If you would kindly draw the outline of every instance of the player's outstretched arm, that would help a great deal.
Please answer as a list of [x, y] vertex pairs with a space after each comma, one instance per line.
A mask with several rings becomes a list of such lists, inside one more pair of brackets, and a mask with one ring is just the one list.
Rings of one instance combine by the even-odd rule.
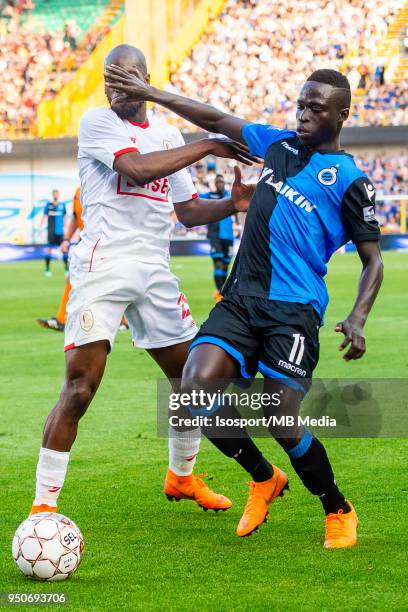
[[235, 179], [232, 187], [231, 198], [219, 200], [211, 200], [196, 198], [186, 202], [175, 203], [174, 207], [178, 220], [187, 227], [194, 227], [215, 222], [239, 212], [245, 212], [249, 207], [252, 196], [255, 190], [255, 185], [247, 185], [241, 182], [241, 173], [239, 168], [235, 166], [234, 171], [235, 175]]
[[348, 317], [343, 321], [338, 323], [335, 328], [335, 332], [342, 332], [345, 337], [339, 348], [341, 351], [350, 346], [343, 357], [346, 361], [360, 359], [366, 351], [365, 340], [363, 329], [369, 313], [373, 305], [383, 280], [383, 264], [378, 241], [364, 241], [356, 244], [363, 267], [359, 283], [358, 294], [352, 310]]
[[116, 172], [130, 179], [138, 185], [144, 185], [154, 180], [168, 176], [198, 161], [204, 157], [211, 154], [220, 157], [234, 159], [246, 165], [251, 165], [259, 160], [250, 154], [248, 149], [245, 145], [231, 141], [212, 139], [204, 139], [180, 147], [146, 154], [142, 154], [135, 152], [128, 152], [116, 158], [113, 167]]
[[70, 243], [71, 240], [78, 228], [78, 220], [75, 212], [74, 212], [64, 232], [63, 240], [60, 246], [60, 252], [64, 253], [68, 252]]
[[144, 100], [153, 102], [161, 105], [208, 132], [223, 134], [236, 141], [244, 142], [242, 135], [242, 127], [250, 122], [223, 112], [209, 105], [178, 95], [155, 88], [141, 80], [134, 72], [126, 71], [115, 65], [110, 64], [105, 66], [105, 81], [107, 86], [114, 89], [119, 93], [112, 102], [121, 102], [125, 100]]

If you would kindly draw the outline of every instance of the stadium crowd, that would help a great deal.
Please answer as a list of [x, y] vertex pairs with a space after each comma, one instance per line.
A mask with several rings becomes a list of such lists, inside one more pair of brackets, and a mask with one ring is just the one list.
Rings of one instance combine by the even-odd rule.
[[400, 231], [400, 200], [382, 200], [382, 196], [396, 196], [400, 194], [408, 195], [408, 158], [406, 154], [402, 152], [399, 154], [391, 155], [382, 153], [370, 156], [356, 156], [356, 161], [358, 165], [369, 177], [375, 186], [377, 195], [376, 214], [383, 231], [387, 232]]
[[385, 82], [384, 67], [375, 60], [375, 51], [378, 43], [385, 34], [390, 20], [401, 4], [400, 0], [314, 0], [304, 3], [291, 0], [282, 3], [274, 0], [229, 0], [220, 19], [214, 21], [210, 30], [194, 48], [193, 52], [171, 76], [171, 89], [182, 94], [197, 98], [251, 120], [264, 120], [282, 126], [293, 125], [298, 90], [306, 75], [316, 68], [328, 67], [347, 71], [353, 88], [357, 94], [353, 112], [348, 125], [371, 125], [408, 123], [408, 107], [407, 82], [397, 86]]
[[[397, 85], [387, 82], [384, 67], [375, 60], [375, 48], [385, 34], [390, 20], [401, 5], [402, 0], [312, 0], [304, 4], [291, 0], [282, 3], [275, 0], [228, 0], [221, 17], [213, 21], [212, 26], [195, 47], [192, 53], [172, 75], [169, 87], [183, 94], [203, 100], [251, 120], [266, 120], [280, 126], [293, 125], [297, 92], [306, 75], [316, 68], [323, 66], [346, 70], [356, 94], [349, 125], [408, 124], [408, 81]], [[35, 123], [35, 109], [39, 102], [55, 95], [101, 39], [109, 31], [92, 27], [80, 41], [80, 29], [73, 18], [68, 20], [60, 31], [48, 32], [35, 21], [35, 0], [0, 0], [0, 67], [3, 77], [0, 87], [0, 127], [5, 131], [28, 131]]]
[[90, 29], [78, 44], [80, 30], [74, 18], [67, 20], [63, 29], [52, 33], [48, 32], [33, 19], [32, 11], [35, 3], [31, 0], [6, 0], [6, 4], [0, 5], [0, 70], [2, 77], [0, 84], [0, 131], [9, 133], [29, 131], [35, 122], [36, 107], [42, 100], [51, 98], [58, 92], [105, 34], [108, 30]]

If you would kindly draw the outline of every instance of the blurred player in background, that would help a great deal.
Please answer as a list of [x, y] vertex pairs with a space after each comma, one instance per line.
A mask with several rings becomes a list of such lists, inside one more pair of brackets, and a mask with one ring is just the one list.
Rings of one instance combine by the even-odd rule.
[[[248, 163], [255, 159], [247, 153], [247, 147], [227, 140], [206, 139], [186, 145], [179, 130], [172, 126], [149, 121], [146, 114], [146, 102], [116, 103], [117, 92], [106, 84], [106, 93], [111, 107], [91, 110], [82, 117], [79, 129], [78, 152], [84, 225], [80, 241], [72, 251], [70, 260], [71, 288], [65, 332], [66, 375], [60, 398], [46, 421], [37, 469], [36, 493], [31, 512], [55, 511], [59, 494], [64, 482], [71, 448], [76, 438], [79, 421], [89, 406], [102, 380], [108, 355], [112, 348], [124, 312], [130, 325], [134, 345], [146, 349], [169, 379], [180, 379], [187, 356], [189, 345], [197, 330], [185, 296], [180, 292], [178, 281], [169, 268], [170, 213], [172, 209], [169, 192], [178, 218], [187, 228], [215, 222], [248, 207], [253, 189], [242, 184], [237, 167], [231, 198], [214, 201], [199, 199], [186, 167], [210, 154]], [[169, 433], [169, 466], [163, 492], [171, 499], [191, 499], [205, 509], [226, 510], [233, 504], [226, 497], [214, 493], [193, 471], [200, 441], [200, 428], [173, 429]], [[140, 78], [149, 82], [145, 57], [140, 50], [128, 45], [119, 45], [108, 54], [105, 66], [113, 63], [137, 72]]]
[[[84, 227], [82, 217], [82, 208], [80, 198], [80, 187], [78, 187], [75, 192], [73, 200], [73, 214], [64, 234], [60, 247], [64, 257], [68, 256], [69, 247], [72, 239], [78, 230], [82, 231]], [[71, 287], [69, 275], [66, 276], [66, 281], [56, 316], [48, 319], [40, 318], [37, 319], [38, 324], [45, 328], [52, 329], [56, 331], [64, 331], [65, 327], [67, 313], [66, 311]]]
[[[66, 214], [66, 208], [65, 204], [59, 201], [59, 191], [55, 188], [52, 192], [52, 200], [46, 203], [40, 225], [41, 229], [47, 220], [47, 227], [48, 245], [45, 258], [45, 275], [49, 277], [52, 273], [50, 267], [52, 248], [60, 246], [63, 240], [64, 229], [64, 225]], [[67, 253], [63, 253], [63, 260], [66, 272], [68, 269], [68, 258]]]
[[[210, 252], [214, 268], [213, 276], [216, 289], [214, 295], [214, 299], [218, 302], [222, 297], [221, 290], [227, 278], [229, 265], [233, 254], [234, 234], [234, 228], [233, 217], [228, 217], [217, 222], [208, 225], [207, 236], [210, 243]], [[204, 199], [221, 199], [230, 197], [231, 193], [225, 189], [225, 182], [223, 174], [217, 174], [215, 178], [215, 191], [209, 191], [205, 193], [200, 193], [200, 197]], [[238, 229], [238, 219], [235, 215], [236, 227]]]
[[204, 192], [208, 191], [210, 187], [207, 173], [205, 167], [203, 163], [199, 162], [199, 163], [195, 164], [194, 168], [195, 172], [194, 183], [196, 187], [198, 193]]
[[[308, 77], [297, 98], [297, 131], [292, 131], [250, 122], [194, 100], [156, 89], [120, 67], [108, 66], [107, 71], [110, 85], [123, 93], [121, 100], [147, 100], [160, 104], [211, 133], [219, 133], [249, 145], [251, 152], [265, 160], [246, 221], [241, 245], [230, 276], [223, 290], [224, 299], [215, 306], [193, 342], [187, 363], [183, 371], [182, 392], [200, 391], [215, 380], [227, 381], [239, 377], [252, 379], [259, 370], [263, 374], [265, 391], [271, 396], [276, 392], [280, 398], [279, 415], [292, 417], [296, 425], [286, 436], [270, 430], [287, 454], [295, 471], [307, 489], [320, 498], [326, 517], [324, 547], [345, 548], [356, 544], [358, 519], [354, 508], [339, 489], [326, 451], [320, 440], [298, 422], [301, 400], [310, 387], [312, 374], [319, 360], [319, 331], [328, 302], [328, 291], [324, 280], [328, 262], [335, 251], [350, 240], [355, 243], [362, 267], [356, 300], [348, 316], [336, 325], [335, 331], [344, 334], [339, 350], [346, 349], [345, 361], [360, 359], [366, 352], [364, 326], [382, 282], [383, 268], [379, 245], [380, 231], [375, 215], [375, 189], [363, 171], [358, 169], [352, 156], [340, 149], [340, 132], [350, 112], [351, 97], [350, 84], [344, 75], [332, 69], [317, 70]], [[229, 427], [229, 437], [216, 437], [204, 425], [202, 430], [221, 452], [237, 461], [252, 477], [247, 505], [237, 528], [239, 537], [248, 536], [266, 520], [269, 506], [288, 486], [287, 474], [269, 462], [245, 431], [238, 427]], [[218, 412], [221, 417], [240, 417], [234, 406], [220, 406]], [[277, 409], [270, 406], [263, 411], [267, 417], [277, 415]]]

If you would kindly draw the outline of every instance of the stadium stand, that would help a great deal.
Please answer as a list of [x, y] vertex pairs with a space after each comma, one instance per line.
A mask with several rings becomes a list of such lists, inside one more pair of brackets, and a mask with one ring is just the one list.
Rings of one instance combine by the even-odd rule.
[[36, 0], [36, 4], [35, 9], [32, 13], [32, 21], [42, 27], [48, 32], [54, 32], [60, 30], [64, 30], [67, 23], [75, 16], [75, 25], [77, 30], [76, 37], [83, 35], [94, 23], [98, 15], [108, 4], [110, 0], [93, 0], [90, 2], [84, 2], [81, 0]]
[[[174, 63], [169, 86], [184, 94], [199, 98], [252, 120], [265, 120], [280, 125], [293, 125], [296, 94], [304, 76], [313, 69], [324, 65], [347, 71], [354, 91], [353, 113], [347, 125], [393, 125], [408, 124], [408, 59], [404, 53], [404, 33], [408, 26], [408, 4], [403, 0], [314, 0], [301, 4], [295, 0], [279, 3], [274, 0], [228, 0], [220, 17], [214, 17], [208, 29], [189, 57], [181, 61], [182, 53], [173, 53], [170, 58]], [[0, 0], [0, 7], [0, 67], [6, 78], [0, 86], [0, 128], [13, 136], [29, 132], [36, 134], [36, 108], [40, 101], [52, 98], [70, 79], [123, 13], [125, 0]]]
[[280, 3], [270, 0], [228, 0], [220, 19], [213, 23], [191, 54], [171, 76], [171, 87], [180, 93], [198, 98], [252, 120], [263, 120], [282, 126], [293, 125], [296, 95], [299, 87], [307, 74], [319, 67], [330, 67], [347, 71], [356, 95], [356, 104], [348, 125], [408, 124], [406, 84], [407, 70], [400, 70], [398, 76], [400, 83], [391, 81], [395, 67], [387, 59], [387, 52], [380, 45], [385, 39], [390, 48], [403, 37], [404, 28], [408, 23], [408, 12], [402, 0], [330, 0], [312, 0], [303, 4], [293, 0]]
[[[220, 18], [216, 17], [189, 57], [181, 61], [181, 54], [173, 54], [173, 69], [170, 86], [181, 93], [202, 99], [252, 120], [267, 120], [278, 125], [292, 125], [297, 90], [305, 75], [313, 69], [325, 65], [347, 71], [354, 90], [354, 107], [348, 125], [393, 125], [408, 124], [408, 59], [404, 51], [404, 34], [408, 26], [408, 4], [402, 0], [314, 0], [301, 4], [295, 0], [279, 3], [274, 0], [227, 0]], [[27, 132], [36, 133], [36, 108], [40, 101], [52, 98], [72, 76], [124, 11], [124, 0], [0, 0], [0, 67], [5, 78], [0, 87], [0, 127], [12, 136]]]
[[45, 0], [34, 2], [30, 0], [2, 0], [0, 17], [0, 68], [2, 75], [0, 86], [0, 133], [13, 137], [29, 133], [36, 134], [36, 107], [42, 101], [53, 97], [69, 81], [73, 74], [107, 33], [123, 11], [123, 0]]

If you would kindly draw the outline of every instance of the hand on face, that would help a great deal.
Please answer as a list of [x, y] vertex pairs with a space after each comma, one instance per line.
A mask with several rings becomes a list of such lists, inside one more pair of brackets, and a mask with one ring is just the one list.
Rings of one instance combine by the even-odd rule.
[[149, 83], [149, 75], [143, 75], [140, 70], [133, 68], [125, 69], [113, 64], [106, 64], [104, 73], [106, 92], [111, 105], [134, 101], [145, 101], [149, 99], [149, 93], [152, 89]]

